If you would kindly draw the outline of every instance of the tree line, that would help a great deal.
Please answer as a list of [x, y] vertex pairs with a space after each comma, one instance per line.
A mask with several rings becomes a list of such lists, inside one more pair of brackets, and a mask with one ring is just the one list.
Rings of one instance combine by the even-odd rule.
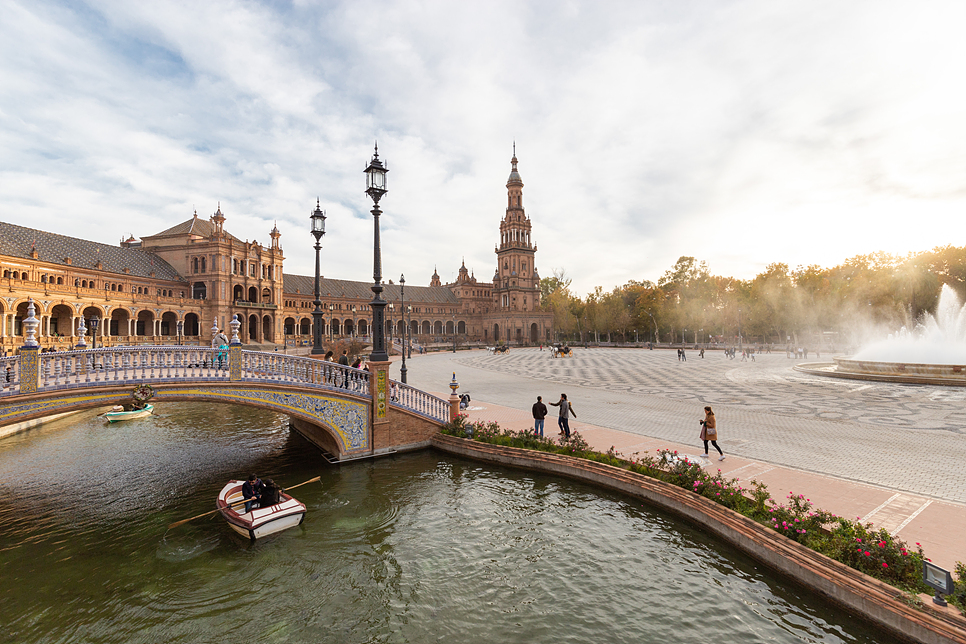
[[741, 341], [751, 345], [765, 343], [844, 348], [857, 341], [861, 328], [912, 329], [926, 312], [934, 312], [942, 285], [952, 286], [961, 299], [966, 295], [966, 247], [947, 246], [902, 256], [881, 252], [855, 256], [830, 269], [814, 265], [792, 269], [785, 263], [772, 263], [751, 280], [712, 275], [706, 263], [684, 255], [655, 282], [633, 280], [606, 293], [600, 285], [582, 298], [571, 292], [571, 281], [563, 269], [555, 270], [552, 276], [541, 279], [542, 309], [553, 312], [555, 335], [559, 341], [598, 342], [716, 343], [731, 346]]

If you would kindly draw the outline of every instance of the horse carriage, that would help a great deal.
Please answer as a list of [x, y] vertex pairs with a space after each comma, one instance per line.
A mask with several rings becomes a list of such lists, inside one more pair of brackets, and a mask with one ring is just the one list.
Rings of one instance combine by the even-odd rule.
[[573, 357], [574, 355], [573, 349], [568, 346], [558, 345], [551, 347], [552, 358], [567, 357]]
[[488, 347], [488, 352], [491, 354], [504, 354], [509, 352], [509, 346], [505, 345], [501, 345], [493, 347]]

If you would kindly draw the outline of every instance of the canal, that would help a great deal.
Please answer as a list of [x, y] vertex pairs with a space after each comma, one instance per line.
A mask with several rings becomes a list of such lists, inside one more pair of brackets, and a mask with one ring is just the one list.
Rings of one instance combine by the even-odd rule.
[[[110, 425], [89, 412], [0, 441], [0, 641], [24, 643], [239, 642], [277, 643], [447, 642], [892, 642], [889, 638], [692, 527], [634, 500], [564, 479], [496, 468], [427, 451], [331, 467], [276, 414], [232, 405], [167, 404], [150, 419]], [[167, 531], [167, 524], [210, 510], [224, 481], [254, 472], [290, 486], [321, 474], [322, 480], [292, 492], [309, 508], [302, 526], [253, 543], [236, 536], [216, 514]]]

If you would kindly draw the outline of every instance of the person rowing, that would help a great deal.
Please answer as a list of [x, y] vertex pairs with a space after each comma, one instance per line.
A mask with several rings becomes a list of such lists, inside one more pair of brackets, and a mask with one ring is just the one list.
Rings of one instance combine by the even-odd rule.
[[262, 482], [255, 474], [251, 474], [246, 482], [242, 486], [242, 494], [245, 501], [244, 513], [249, 513], [256, 502], [259, 502], [265, 486]]

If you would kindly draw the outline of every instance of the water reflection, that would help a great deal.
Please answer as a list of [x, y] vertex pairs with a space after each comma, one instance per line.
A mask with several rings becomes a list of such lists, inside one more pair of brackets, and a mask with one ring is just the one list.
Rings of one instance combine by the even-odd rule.
[[[428, 452], [332, 467], [324, 465], [313, 446], [288, 431], [285, 417], [242, 407], [188, 404], [161, 406], [158, 417], [109, 427], [91, 414], [0, 442], [0, 601], [4, 607], [0, 640], [23, 642], [200, 642], [234, 638], [262, 642], [587, 641], [888, 642], [841, 612], [767, 574], [752, 561], [714, 543], [697, 530], [629, 500], [561, 479], [497, 469]], [[253, 471], [289, 486], [322, 474], [322, 481], [295, 491], [309, 510], [303, 525], [252, 544], [234, 534], [216, 514], [166, 532], [168, 523], [210, 510], [224, 481]]]

